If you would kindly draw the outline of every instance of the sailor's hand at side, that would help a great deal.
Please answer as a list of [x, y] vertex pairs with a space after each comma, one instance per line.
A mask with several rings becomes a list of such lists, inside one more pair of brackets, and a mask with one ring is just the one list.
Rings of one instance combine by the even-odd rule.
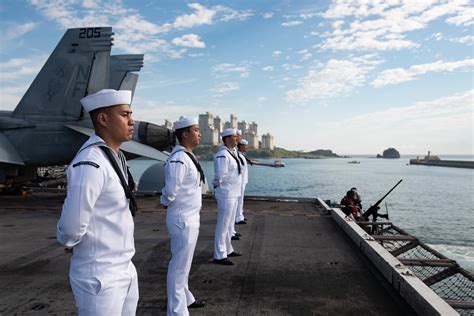
[[65, 247], [64, 249], [65, 253], [69, 253], [72, 254], [73, 252], [73, 247]]

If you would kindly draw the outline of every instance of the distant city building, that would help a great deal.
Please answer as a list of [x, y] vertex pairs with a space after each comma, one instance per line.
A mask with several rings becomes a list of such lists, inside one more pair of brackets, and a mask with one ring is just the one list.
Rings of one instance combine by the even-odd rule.
[[259, 148], [259, 144], [258, 135], [251, 131], [252, 132], [247, 132], [244, 137], [248, 142], [249, 149], [257, 149]]
[[249, 130], [248, 126], [249, 126], [247, 122], [245, 121], [240, 121], [242, 122], [238, 122], [238, 126], [237, 128], [242, 131], [242, 135], [244, 135], [244, 137]]
[[201, 134], [201, 144], [204, 145], [215, 145], [219, 144], [219, 133], [220, 131], [214, 127], [214, 118], [212, 114], [208, 112], [204, 113], [206, 114], [200, 114], [199, 117], [199, 126]]
[[230, 128], [238, 128], [238, 121], [237, 123], [238, 119], [237, 116], [236, 116], [233, 114], [231, 114], [230, 117]]
[[271, 134], [267, 133], [267, 134], [262, 135], [262, 139], [261, 146], [262, 149], [268, 149], [273, 150], [274, 148], [274, 138]]
[[223, 128], [223, 124], [219, 116], [216, 116], [214, 119], [214, 127], [219, 133], [220, 134], [222, 132]]
[[166, 119], [165, 118], [165, 122], [163, 126], [169, 129], [173, 129], [173, 124], [170, 120]]
[[258, 124], [255, 122], [253, 122], [249, 124], [249, 130], [254, 132], [257, 136], [258, 134]]
[[[262, 136], [262, 141], [259, 140], [258, 129], [258, 125], [255, 121], [250, 123], [244, 120], [239, 122], [237, 116], [233, 114], [230, 115], [230, 121], [223, 123], [222, 119], [218, 116], [214, 117], [210, 112], [207, 112], [199, 115], [199, 126], [201, 134], [201, 145], [218, 145], [221, 141], [220, 133], [226, 128], [233, 128], [240, 129], [244, 138], [248, 141], [249, 149], [257, 149], [261, 148], [268, 149], [274, 149], [274, 141], [273, 136], [268, 133]], [[164, 126], [169, 129], [173, 129], [173, 124], [171, 121], [166, 119]]]

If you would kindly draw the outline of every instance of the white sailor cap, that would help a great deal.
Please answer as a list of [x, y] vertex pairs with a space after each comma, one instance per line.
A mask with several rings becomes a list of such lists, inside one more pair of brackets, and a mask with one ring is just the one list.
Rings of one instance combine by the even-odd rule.
[[224, 137], [237, 134], [237, 130], [232, 128], [228, 128], [224, 130], [223, 131], [221, 134], [222, 137]]
[[248, 141], [244, 139], [241, 139], [239, 142], [239, 144], [244, 145], [248, 145]]
[[175, 130], [184, 128], [195, 125], [198, 125], [199, 123], [197, 118], [187, 118], [181, 117], [179, 120], [174, 122], [173, 125], [173, 126]]
[[81, 99], [80, 101], [86, 111], [90, 112], [96, 109], [101, 108], [117, 105], [126, 104], [131, 105], [132, 91], [128, 90], [103, 89], [95, 93], [87, 96]]
[[237, 129], [237, 134], [241, 136], [242, 134], [242, 130], [241, 129]]

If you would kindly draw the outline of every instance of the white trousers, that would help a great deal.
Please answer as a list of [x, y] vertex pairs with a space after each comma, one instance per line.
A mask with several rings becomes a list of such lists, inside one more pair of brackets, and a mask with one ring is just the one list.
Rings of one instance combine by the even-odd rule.
[[107, 277], [101, 277], [89, 279], [83, 278], [79, 276], [70, 276], [70, 282], [76, 302], [79, 316], [101, 316], [105, 315], [118, 316], [131, 316], [136, 314], [137, 305], [139, 297], [138, 282], [135, 266], [131, 263], [129, 273], [119, 277], [115, 276]]
[[238, 204], [235, 219], [235, 223], [237, 223], [241, 221], [244, 221], [245, 218], [243, 213], [244, 195], [246, 185], [244, 182], [242, 185], [241, 195], [238, 200]]
[[231, 238], [233, 235], [233, 227], [238, 200], [238, 198], [231, 198], [229, 199], [217, 199], [217, 204], [218, 214], [217, 223], [215, 231], [214, 246], [214, 259], [220, 259], [227, 258], [227, 254], [231, 254], [234, 250], [231, 243]]
[[170, 237], [171, 249], [172, 256], [168, 266], [167, 281], [167, 294], [168, 298], [167, 311], [167, 316], [176, 315], [189, 315], [188, 306], [194, 303], [195, 299], [188, 287], [188, 280], [195, 248], [199, 233], [199, 222], [193, 223], [177, 223], [167, 222], [167, 226]]

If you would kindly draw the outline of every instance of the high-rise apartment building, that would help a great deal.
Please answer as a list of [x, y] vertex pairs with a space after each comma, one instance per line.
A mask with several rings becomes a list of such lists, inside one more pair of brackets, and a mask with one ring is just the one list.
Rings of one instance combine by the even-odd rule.
[[[248, 141], [250, 149], [257, 149], [261, 147], [267, 149], [274, 149], [274, 143], [273, 136], [268, 133], [262, 136], [262, 142], [259, 141], [258, 130], [258, 124], [255, 122], [250, 122], [244, 121], [238, 122], [237, 116], [233, 114], [230, 115], [230, 120], [224, 123], [219, 116], [214, 117], [210, 112], [207, 112], [199, 115], [199, 126], [201, 134], [201, 145], [218, 145], [221, 141], [220, 133], [226, 128], [233, 128], [240, 129], [244, 138]], [[165, 120], [165, 125], [167, 128], [172, 129], [172, 122]]]
[[215, 128], [214, 125], [214, 118], [212, 114], [208, 112], [204, 113], [206, 114], [200, 114], [199, 117], [199, 126], [201, 134], [201, 144], [204, 145], [217, 145], [219, 142], [219, 133], [220, 131]]
[[257, 149], [259, 148], [259, 144], [258, 135], [253, 132], [254, 131], [250, 131], [246, 133], [244, 137], [248, 142], [249, 149]]
[[263, 135], [262, 134], [262, 139], [261, 148], [264, 149], [268, 149], [273, 150], [274, 148], [274, 138], [271, 134], [267, 133]]
[[221, 133], [223, 129], [223, 124], [221, 118], [218, 116], [217, 115], [214, 119], [214, 128], [217, 129], [218, 132]]

